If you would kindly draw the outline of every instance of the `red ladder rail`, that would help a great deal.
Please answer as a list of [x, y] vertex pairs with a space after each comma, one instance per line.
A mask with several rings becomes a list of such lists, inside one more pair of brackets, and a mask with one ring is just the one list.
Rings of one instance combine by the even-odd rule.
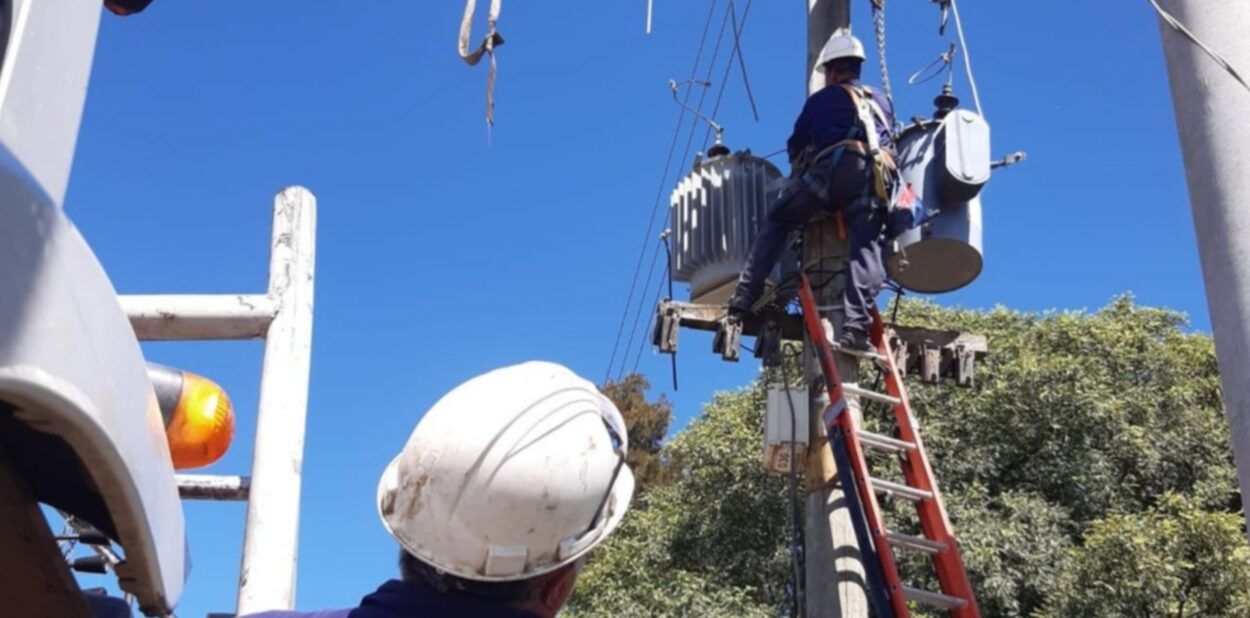
[[893, 408], [900, 441], [912, 444], [914, 448], [903, 450], [902, 469], [907, 485], [931, 493], [933, 498], [916, 502], [915, 506], [925, 539], [944, 545], [932, 558], [942, 592], [946, 595], [962, 599], [967, 603], [964, 607], [951, 610], [952, 618], [980, 618], [974, 592], [964, 566], [953, 529], [948, 516], [913, 413], [902, 377], [895, 363], [895, 357], [880, 314], [874, 311], [872, 339], [876, 344], [880, 355], [885, 357], [887, 393], [900, 401]]
[[[862, 505], [862, 513], [852, 513], [853, 517], [863, 516], [869, 534], [871, 546], [864, 554], [877, 556], [889, 604], [896, 618], [910, 618], [909, 600], [949, 610], [953, 618], [979, 618], [980, 614], [930, 465], [880, 316], [875, 310], [871, 337], [878, 353], [869, 355], [885, 370], [887, 395], [855, 388], [852, 393], [864, 398], [890, 403], [899, 431], [897, 439], [863, 432], [848, 407], [845, 388], [834, 361], [833, 350], [823, 328], [807, 274], [800, 271], [799, 297], [805, 324], [824, 375], [830, 403], [822, 418], [829, 435], [841, 434], [855, 490]], [[895, 545], [932, 555], [942, 594], [907, 587], [902, 584], [893, 550]], [[886, 527], [876, 495], [878, 491], [903, 497], [915, 503], [923, 538], [891, 533]], [[865, 445], [903, 453], [901, 464], [906, 486], [872, 479], [864, 449]]]
[[[841, 426], [847, 450], [851, 460], [852, 474], [868, 525], [873, 547], [881, 563], [881, 571], [886, 581], [887, 596], [897, 618], [906, 618], [910, 615], [875, 493], [869, 479], [867, 462], [860, 444], [858, 423], [849, 409], [844, 395], [843, 382], [837, 370], [832, 351], [822, 326], [807, 274], [800, 271], [801, 283], [799, 293], [804, 320], [824, 376], [830, 404], [821, 418], [827, 430], [835, 424]], [[839, 470], [839, 474], [846, 474], [845, 470]]]

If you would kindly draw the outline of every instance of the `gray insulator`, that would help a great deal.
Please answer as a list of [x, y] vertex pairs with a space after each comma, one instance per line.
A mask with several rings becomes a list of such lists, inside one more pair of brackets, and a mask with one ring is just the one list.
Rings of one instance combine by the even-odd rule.
[[693, 171], [678, 183], [671, 196], [670, 214], [673, 280], [690, 284], [692, 302], [722, 303], [732, 291], [732, 286], [744, 264], [754, 238], [782, 184], [780, 170], [766, 160], [741, 152], [736, 154], [713, 157], [698, 164]]

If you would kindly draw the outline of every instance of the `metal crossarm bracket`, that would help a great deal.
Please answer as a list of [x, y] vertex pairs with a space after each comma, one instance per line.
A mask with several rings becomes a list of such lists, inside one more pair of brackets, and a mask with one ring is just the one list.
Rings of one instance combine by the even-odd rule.
[[[988, 343], [984, 336], [958, 332], [895, 325], [889, 330], [895, 365], [905, 374], [920, 376], [923, 382], [936, 383], [945, 377], [964, 387], [972, 386], [976, 363], [988, 354]], [[677, 351], [678, 333], [681, 327], [723, 334], [723, 323], [726, 316], [726, 306], [663, 300], [657, 305], [653, 341], [660, 352], [671, 354]], [[743, 336], [755, 336], [766, 345], [757, 347], [759, 357], [784, 341], [801, 341], [803, 337], [802, 317], [795, 314], [774, 313], [763, 316], [749, 315], [743, 321], [739, 339]], [[713, 353], [721, 354], [726, 361], [737, 361], [737, 352], [726, 352], [718, 341]]]

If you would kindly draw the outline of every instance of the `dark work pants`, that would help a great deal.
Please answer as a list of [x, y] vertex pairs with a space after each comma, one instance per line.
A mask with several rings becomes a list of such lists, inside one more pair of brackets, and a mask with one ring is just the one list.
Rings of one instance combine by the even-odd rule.
[[790, 179], [769, 212], [754, 241], [731, 304], [748, 311], [763, 292], [766, 280], [791, 233], [803, 226], [823, 212], [843, 212], [850, 248], [849, 274], [844, 294], [846, 327], [868, 333], [871, 325], [871, 310], [886, 279], [880, 237], [884, 223], [884, 213], [872, 208], [871, 201], [863, 198], [871, 189], [871, 171], [865, 158], [854, 153], [845, 153], [835, 164], [829, 160], [818, 162], [800, 177]]

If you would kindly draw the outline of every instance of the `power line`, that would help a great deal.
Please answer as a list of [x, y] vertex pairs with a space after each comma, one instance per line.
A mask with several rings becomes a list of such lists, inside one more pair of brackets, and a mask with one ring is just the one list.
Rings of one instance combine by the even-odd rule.
[[[736, 14], [732, 13], [734, 9], [733, 0], [730, 0], [730, 7], [733, 22], [734, 48], [743, 79], [745, 91], [751, 108], [754, 120], [759, 123], [759, 116], [757, 107], [749, 81], [748, 74], [743, 53], [741, 47], [741, 34], [750, 11], [752, 0], [747, 0], [746, 6], [743, 12], [743, 24], [739, 26]], [[732, 66], [732, 59], [730, 63]]]
[[[657, 241], [646, 280], [642, 287], [643, 295], [639, 297], [639, 304], [635, 315], [628, 342], [625, 348], [625, 354], [622, 359], [622, 363], [617, 376], [618, 382], [624, 375], [630, 353], [633, 348], [634, 341], [638, 333], [639, 322], [645, 310], [646, 292], [650, 288], [655, 272], [655, 266], [658, 262], [658, 258], [661, 252], [663, 245]], [[641, 338], [642, 342], [641, 347], [645, 347], [646, 339], [645, 335]], [[654, 306], [654, 300], [651, 305]]]
[[[661, 178], [643, 242], [640, 248], [634, 272], [632, 276], [628, 294], [618, 326], [618, 330], [604, 377], [605, 382], [609, 379], [614, 365], [626, 322], [636, 289], [647, 245], [652, 237], [655, 215], [666, 187], [668, 176], [686, 111], [683, 105], [679, 113]], [[707, 16], [689, 78], [694, 80], [704, 50], [707, 37], [718, 0], [711, 0]], [[687, 101], [690, 96], [687, 91]]]
[[[731, 56], [723, 74], [717, 96], [710, 117], [715, 118], [719, 111], [728, 80], [728, 76], [732, 69], [734, 56]], [[738, 43], [738, 39], [745, 28], [749, 15], [752, 0], [748, 0], [744, 9], [741, 26], [735, 25], [735, 47]], [[711, 126], [705, 133], [704, 146], [705, 150], [711, 138]], [[748, 96], [750, 97], [750, 92], [749, 81], [746, 86]], [[743, 69], [744, 83], [746, 80], [745, 63]], [[753, 98], [750, 98], [753, 112], [755, 110]], [[732, 10], [733, 6], [731, 1], [730, 10]], [[758, 114], [756, 118], [758, 121]]]
[[[653, 311], [646, 327], [643, 333], [644, 335], [637, 349], [631, 371], [633, 373], [637, 373], [643, 351], [647, 348], [647, 339], [646, 334], [652, 331], [654, 327], [657, 314]], [[656, 306], [666, 286], [666, 281], [662, 278], [656, 288], [651, 305]]]
[[[730, 19], [730, 11], [731, 7], [727, 7], [718, 33], [716, 42], [710, 57], [704, 82], [709, 82], [716, 65]], [[663, 183], [657, 193], [656, 199], [648, 224], [649, 236], [655, 228], [656, 215], [659, 211], [660, 200], [666, 187]], [[642, 293], [638, 298], [638, 304], [635, 310], [634, 329], [630, 337], [631, 342], [636, 336], [636, 329], [639, 322], [641, 313], [644, 309], [646, 284]], [[693, 145], [694, 135], [697, 128], [697, 121], [692, 121], [687, 140], [683, 153], [689, 154]], [[692, 110], [696, 118], [700, 116], [703, 109], [707, 94], [706, 87], [701, 93], [696, 104]], [[622, 375], [628, 362], [630, 346], [627, 344], [620, 371]], [[626, 312], [624, 317], [627, 323], [630, 312], [630, 303], [634, 295], [631, 294], [626, 306]], [[667, 167], [672, 167], [671, 159], [666, 165], [666, 170], [661, 182], [666, 183], [668, 176]], [[605, 380], [610, 377], [613, 364], [610, 364]], [[654, 267], [655, 259], [653, 261], [651, 274], [648, 278], [648, 283], [654, 274]], [[634, 283], [631, 288], [636, 287], [637, 279]], [[710, 25], [710, 16], [714, 14], [714, 9], [708, 19]], [[681, 107], [689, 107], [684, 102]], [[645, 252], [645, 244], [643, 250]]]
[[[716, 61], [719, 55], [720, 48], [724, 40], [725, 33], [730, 21], [730, 16], [733, 10], [732, 2], [727, 7], [722, 21], [715, 46], [707, 70], [704, 81], [710, 84]], [[697, 128], [692, 124], [685, 148], [686, 153], [690, 152], [693, 144], [694, 134]], [[698, 111], [702, 111], [708, 90], [705, 88], [701, 94], [697, 106]], [[724, 87], [724, 80], [722, 80], [719, 91], [723, 93]], [[712, 132], [712, 126], [709, 122], [708, 132]], [[715, 111], [709, 116], [714, 119]], [[705, 137], [704, 146], [706, 146], [707, 139]], [[732, 65], [732, 54], [729, 61]]]
[[956, 0], [949, 0], [950, 5], [955, 21], [956, 29], [963, 55], [963, 60], [966, 70], [970, 88], [978, 115], [984, 117], [978, 91], [972, 69], [969, 49], [968, 49]]

